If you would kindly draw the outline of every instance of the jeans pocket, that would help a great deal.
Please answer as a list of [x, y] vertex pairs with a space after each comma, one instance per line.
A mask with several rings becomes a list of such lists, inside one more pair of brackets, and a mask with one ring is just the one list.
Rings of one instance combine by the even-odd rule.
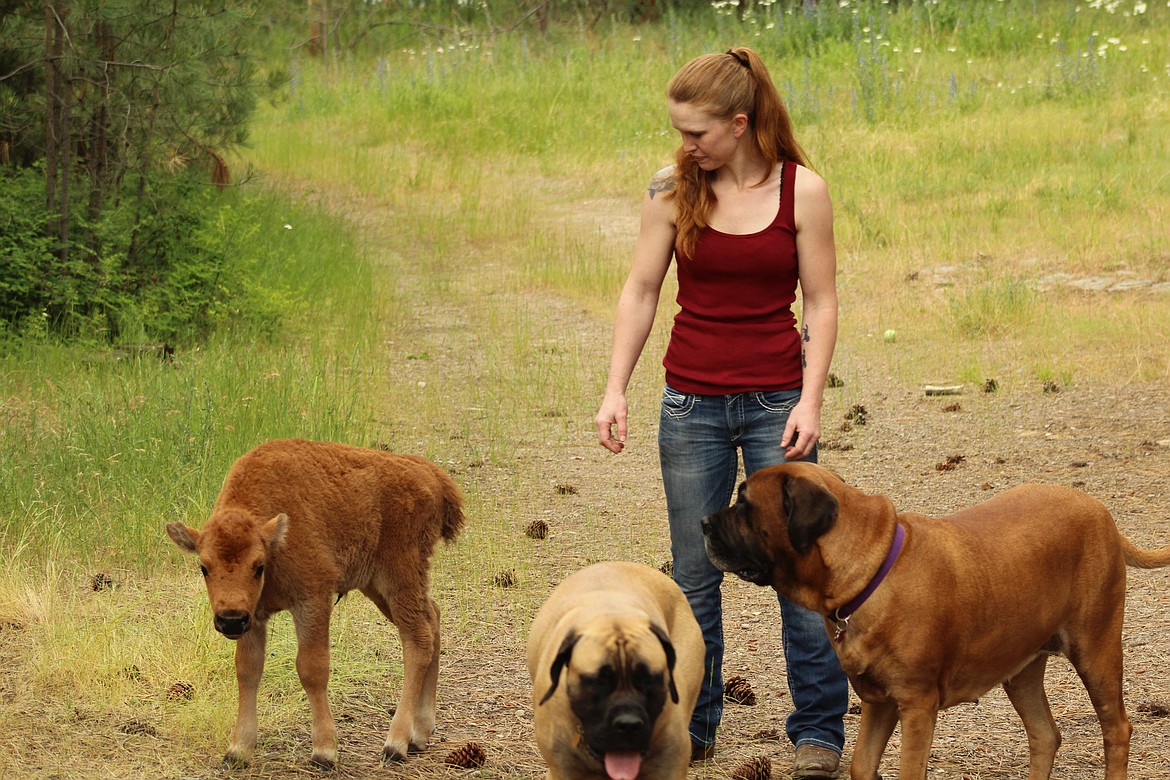
[[799, 401], [801, 396], [800, 390], [758, 392], [754, 393], [755, 399], [762, 409], [768, 412], [781, 415], [788, 415]]
[[696, 404], [696, 395], [678, 392], [668, 385], [664, 387], [661, 405], [663, 414], [673, 418], [683, 418], [690, 414]]

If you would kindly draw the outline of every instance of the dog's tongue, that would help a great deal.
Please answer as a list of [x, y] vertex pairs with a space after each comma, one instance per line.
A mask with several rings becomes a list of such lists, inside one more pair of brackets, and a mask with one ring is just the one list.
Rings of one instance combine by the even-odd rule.
[[636, 780], [639, 772], [641, 761], [641, 755], [637, 752], [615, 752], [605, 753], [605, 767], [608, 777], [612, 780]]

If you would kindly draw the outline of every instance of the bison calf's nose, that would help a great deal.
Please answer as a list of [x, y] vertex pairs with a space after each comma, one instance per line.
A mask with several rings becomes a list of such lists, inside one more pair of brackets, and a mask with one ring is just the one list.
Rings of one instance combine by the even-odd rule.
[[215, 629], [229, 639], [239, 638], [249, 629], [250, 617], [247, 612], [231, 611], [217, 614], [214, 621]]

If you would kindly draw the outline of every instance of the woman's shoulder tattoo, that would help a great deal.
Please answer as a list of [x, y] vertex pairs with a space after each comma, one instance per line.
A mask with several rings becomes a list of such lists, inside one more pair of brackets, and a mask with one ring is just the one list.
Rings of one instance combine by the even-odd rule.
[[652, 199], [658, 194], [674, 190], [676, 185], [675, 166], [672, 165], [662, 169], [654, 174], [649, 185], [648, 192], [649, 197]]

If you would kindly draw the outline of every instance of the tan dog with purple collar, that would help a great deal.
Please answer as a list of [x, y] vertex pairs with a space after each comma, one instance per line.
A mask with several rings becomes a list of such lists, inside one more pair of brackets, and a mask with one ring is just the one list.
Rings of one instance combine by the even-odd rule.
[[1126, 779], [1131, 728], [1123, 701], [1122, 629], [1127, 567], [1154, 568], [1170, 565], [1170, 545], [1153, 552], [1139, 549], [1122, 536], [1105, 506], [1082, 492], [1061, 486], [1024, 485], [943, 518], [898, 511], [887, 497], [862, 493], [825, 468], [805, 463], [791, 463], [758, 471], [741, 484], [736, 504], [703, 520], [707, 551], [714, 566], [760, 585], [771, 586], [796, 603], [822, 614], [843, 668], [863, 703], [859, 731], [850, 769], [851, 780], [878, 780], [880, 758], [896, 725], [902, 727], [901, 780], [925, 780], [938, 710], [972, 700], [1001, 684], [1025, 725], [1030, 751], [1028, 780], [1048, 780], [1060, 738], [1042, 685], [1047, 657], [1058, 652], [1067, 656], [1085, 683], [1103, 730], [1106, 780]]

